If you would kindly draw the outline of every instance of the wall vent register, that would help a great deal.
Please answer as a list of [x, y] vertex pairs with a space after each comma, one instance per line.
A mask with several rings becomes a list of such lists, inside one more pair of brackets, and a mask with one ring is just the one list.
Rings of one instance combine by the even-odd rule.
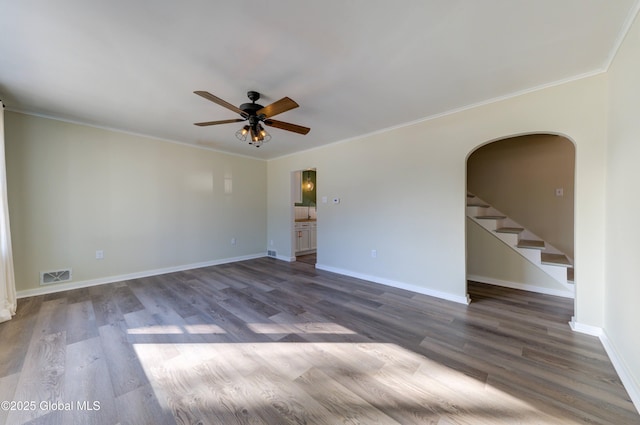
[[62, 270], [40, 272], [40, 285], [46, 285], [63, 282], [71, 281], [72, 277], [72, 269], [64, 269]]

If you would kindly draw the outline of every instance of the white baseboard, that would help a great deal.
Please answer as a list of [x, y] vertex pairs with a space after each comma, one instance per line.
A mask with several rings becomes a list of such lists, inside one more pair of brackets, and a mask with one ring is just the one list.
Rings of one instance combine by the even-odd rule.
[[635, 379], [621, 356], [610, 339], [609, 339], [605, 330], [599, 327], [579, 323], [573, 318], [569, 324], [572, 330], [578, 332], [594, 336], [599, 338], [624, 387], [636, 409], [640, 414], [640, 385]]
[[229, 258], [208, 261], [164, 268], [144, 271], [121, 275], [111, 276], [88, 280], [44, 286], [38, 288], [30, 289], [17, 292], [17, 298], [22, 298], [59, 292], [111, 283], [134, 279], [147, 277], [188, 270], [247, 260], [265, 257], [267, 253], [254, 254]]
[[532, 285], [507, 281], [477, 275], [467, 274], [467, 280], [499, 286], [539, 293], [549, 295], [559, 296], [572, 299], [576, 297], [573, 291], [565, 290], [560, 290]]
[[459, 296], [449, 293], [434, 290], [414, 285], [375, 276], [359, 273], [348, 270], [320, 264], [316, 263], [315, 267], [318, 269], [352, 277], [377, 283], [392, 287], [406, 290], [434, 297], [468, 305], [470, 302], [469, 296]]
[[275, 258], [282, 261], [289, 262], [294, 262], [296, 261], [296, 257], [295, 256], [289, 257], [284, 256], [280, 255], [277, 255]]
[[604, 348], [608, 355], [629, 396], [637, 411], [640, 413], [640, 384], [634, 379], [633, 375], [629, 370], [619, 353], [612, 342], [608, 337], [605, 331], [599, 336]]
[[602, 328], [590, 325], [583, 324], [575, 321], [575, 317], [572, 317], [572, 320], [568, 323], [573, 331], [593, 336], [600, 338], [604, 332]]

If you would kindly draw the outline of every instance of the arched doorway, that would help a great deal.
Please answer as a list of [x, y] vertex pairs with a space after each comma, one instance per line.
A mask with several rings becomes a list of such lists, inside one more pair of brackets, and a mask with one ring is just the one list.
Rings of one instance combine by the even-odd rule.
[[[575, 144], [569, 139], [561, 135], [541, 133], [513, 136], [491, 141], [476, 148], [467, 156], [466, 167], [468, 200], [467, 205], [476, 205], [471, 208], [467, 207], [466, 247], [467, 251], [467, 279], [480, 282], [560, 296], [573, 297], [576, 279], [573, 272], [574, 256], [574, 197], [575, 175]], [[493, 216], [496, 220], [485, 218], [480, 216]]]

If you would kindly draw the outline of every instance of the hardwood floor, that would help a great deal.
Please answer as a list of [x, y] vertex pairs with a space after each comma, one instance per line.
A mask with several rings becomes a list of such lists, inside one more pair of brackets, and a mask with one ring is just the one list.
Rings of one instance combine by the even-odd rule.
[[296, 256], [296, 260], [297, 262], [301, 262], [312, 265], [315, 267], [315, 265], [317, 261], [317, 254], [314, 252], [309, 254], [299, 255]]
[[597, 338], [571, 332], [568, 325], [573, 309], [571, 300], [472, 283], [468, 284], [473, 302], [467, 306], [321, 271], [303, 262], [287, 263], [266, 258], [129, 281], [20, 300], [16, 318], [0, 325], [0, 400], [8, 400], [16, 410], [0, 409], [0, 423], [15, 424], [438, 424], [640, 424], [640, 419]]

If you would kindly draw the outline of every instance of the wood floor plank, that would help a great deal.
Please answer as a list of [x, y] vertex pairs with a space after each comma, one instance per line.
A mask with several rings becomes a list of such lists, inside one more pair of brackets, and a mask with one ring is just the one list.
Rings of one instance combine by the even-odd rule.
[[65, 374], [64, 399], [65, 403], [71, 403], [72, 409], [63, 411], [62, 418], [64, 424], [83, 425], [103, 425], [114, 424], [118, 422], [118, 418], [113, 390], [105, 357], [100, 342], [100, 337], [89, 338], [67, 345], [65, 362], [66, 366]]
[[17, 319], [13, 318], [10, 325], [0, 326], [0, 341], [3, 341], [0, 345], [0, 378], [18, 373], [22, 369], [31, 338], [36, 324], [37, 317], [35, 314], [31, 316], [23, 316]]
[[101, 286], [91, 288], [91, 300], [93, 307], [96, 323], [98, 327], [108, 325], [116, 324], [124, 319], [122, 312], [118, 306], [117, 301], [113, 296], [115, 288], [109, 285], [99, 285]]
[[66, 332], [67, 344], [72, 344], [76, 342], [95, 337], [99, 335], [98, 329], [92, 302], [88, 299], [84, 301], [68, 304], [67, 313], [67, 323]]
[[[22, 424], [46, 414], [51, 410], [46, 407], [48, 402], [55, 404], [64, 402], [63, 395], [66, 344], [64, 332], [50, 333], [42, 333], [38, 332], [31, 340], [14, 396], [13, 400], [33, 402], [34, 408], [10, 411], [7, 417], [7, 424]], [[46, 403], [43, 410], [42, 403]]]
[[91, 288], [87, 287], [68, 291], [66, 291], [65, 296], [67, 299], [68, 304], [81, 303], [87, 301], [91, 301]]
[[268, 257], [21, 299], [15, 319], [0, 324], [0, 397], [50, 402], [100, 401], [100, 411], [77, 410], [0, 411], [0, 423], [15, 424], [334, 424], [338, 423], [389, 424], [603, 424], [640, 424], [640, 418], [598, 338], [573, 332], [567, 324], [573, 314], [573, 300], [469, 282], [470, 306], [314, 269], [314, 261], [289, 263]]
[[383, 380], [375, 379], [380, 369], [370, 373], [362, 373], [349, 368], [343, 368], [336, 367], [325, 371], [330, 377], [376, 408], [400, 423], [405, 424], [437, 423], [442, 416], [448, 410], [441, 407], [443, 401], [439, 400], [438, 407], [434, 408], [431, 403], [436, 400], [430, 399], [428, 403], [417, 398], [405, 384], [399, 389], [389, 385]]
[[[14, 373], [16, 374], [0, 377], [0, 401], [12, 401], [16, 400], [15, 393], [20, 375], [20, 373]], [[9, 409], [4, 409], [0, 409], [0, 424], [5, 424], [8, 415], [10, 411]]]
[[176, 420], [169, 410], [161, 406], [155, 393], [151, 386], [147, 384], [121, 395], [117, 396], [115, 401], [119, 419], [118, 425], [137, 425], [141, 424], [166, 425], [177, 425]]
[[400, 424], [382, 411], [375, 407], [346, 388], [320, 370], [312, 368], [299, 377], [296, 381], [310, 396], [314, 398], [335, 417], [342, 417], [345, 423], [360, 424]]
[[123, 318], [123, 320], [110, 324], [100, 326], [99, 330], [101, 346], [106, 359], [109, 373], [114, 392], [115, 398], [148, 384], [148, 380], [140, 363], [134, 348], [128, 340], [127, 328]]
[[[221, 360], [199, 362], [192, 357], [187, 359], [176, 358], [163, 366], [168, 372], [161, 375], [166, 381], [162, 385], [168, 392], [167, 396], [176, 417], [188, 417], [195, 424], [199, 419], [202, 423], [223, 424], [261, 424], [284, 423], [276, 410], [262, 402], [256, 394], [256, 387], [247, 382], [244, 376], [260, 369], [258, 364], [242, 361], [241, 349], [236, 342], [232, 344], [218, 344], [213, 349], [213, 358]], [[225, 359], [229, 359], [235, 366], [229, 367]]]
[[[217, 415], [212, 415], [208, 412], [210, 407], [200, 401], [208, 397], [207, 391], [202, 391], [202, 386], [197, 382], [209, 378], [206, 374], [200, 375], [194, 372], [196, 364], [192, 360], [180, 359], [178, 363], [174, 361], [166, 362], [153, 368], [153, 372], [156, 386], [161, 388], [160, 393], [165, 398], [167, 407], [179, 424], [209, 424], [222, 423]], [[181, 367], [184, 363], [189, 364], [188, 368]], [[158, 390], [154, 387], [157, 398]]]
[[66, 308], [68, 304], [66, 298], [59, 298], [43, 302], [37, 314], [37, 320], [32, 335], [32, 339], [36, 339], [46, 335], [51, 334], [66, 332], [67, 320]]
[[25, 317], [32, 317], [37, 314], [44, 300], [44, 296], [32, 296], [34, 297], [21, 298], [17, 300], [17, 306], [16, 313], [12, 320], [17, 320], [21, 319]]
[[128, 285], [122, 285], [124, 286], [115, 287], [113, 292], [110, 296], [111, 299], [114, 300], [119, 310], [122, 314], [126, 314], [144, 309], [144, 306], [142, 304], [132, 291]]
[[127, 340], [132, 346], [136, 354], [137, 359], [142, 366], [153, 364], [159, 364], [172, 358], [180, 354], [175, 345], [183, 342], [187, 342], [188, 335], [185, 335], [185, 323], [179, 315], [172, 311], [168, 312], [167, 317], [160, 314], [153, 314], [148, 310], [141, 310], [125, 314]]
[[269, 406], [279, 414], [279, 419], [280, 423], [296, 424], [306, 424], [331, 425], [335, 423], [332, 414], [315, 399], [308, 394], [294, 382], [285, 380], [279, 375], [263, 369], [264, 370], [254, 372], [251, 377], [245, 377], [247, 384], [253, 393], [265, 406]]

